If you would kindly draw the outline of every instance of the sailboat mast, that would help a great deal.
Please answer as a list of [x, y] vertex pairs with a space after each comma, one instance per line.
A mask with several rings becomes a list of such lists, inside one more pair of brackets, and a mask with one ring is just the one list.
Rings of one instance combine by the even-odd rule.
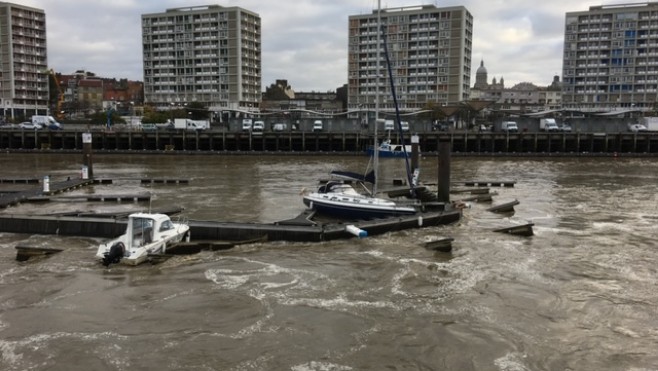
[[376, 82], [375, 86], [376, 90], [375, 99], [375, 108], [374, 143], [374, 155], [373, 162], [374, 180], [372, 192], [373, 196], [377, 194], [377, 185], [379, 178], [379, 171], [378, 138], [379, 112], [379, 105], [380, 61], [380, 47], [382, 27], [381, 24], [381, 0], [378, 0], [377, 7], [377, 25], [376, 60]]

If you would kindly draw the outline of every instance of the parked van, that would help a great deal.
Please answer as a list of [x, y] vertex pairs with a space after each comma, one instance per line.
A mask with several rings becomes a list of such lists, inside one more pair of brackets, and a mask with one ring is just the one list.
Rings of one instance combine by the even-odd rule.
[[[386, 120], [384, 124], [384, 130], [388, 131], [389, 130], [396, 130], [395, 124], [395, 120]], [[409, 123], [405, 121], [401, 121], [400, 124], [402, 131], [409, 131]]]
[[547, 131], [551, 132], [558, 131], [560, 130], [554, 118], [546, 118], [544, 119], [540, 119], [540, 130], [543, 131]]
[[313, 124], [313, 126], [312, 131], [314, 132], [318, 131], [322, 131], [323, 129], [323, 122], [320, 120], [315, 120]]
[[281, 132], [286, 130], [287, 128], [287, 124], [283, 123], [277, 123], [273, 125], [272, 130], [276, 132]]
[[501, 124], [501, 131], [508, 132], [517, 132], [519, 131], [517, 123], [513, 121], [503, 121]]
[[252, 134], [255, 135], [262, 135], [263, 132], [265, 127], [265, 123], [262, 121], [255, 121], [254, 123], [253, 121]]
[[252, 119], [243, 119], [242, 122], [242, 131], [250, 131], [252, 128]]

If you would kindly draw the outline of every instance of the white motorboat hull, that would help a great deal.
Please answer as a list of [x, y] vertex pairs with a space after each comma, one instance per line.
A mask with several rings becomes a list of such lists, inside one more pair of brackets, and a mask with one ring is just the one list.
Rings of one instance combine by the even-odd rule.
[[[100, 260], [106, 266], [117, 263], [134, 266], [138, 265], [147, 261], [150, 254], [160, 254], [165, 253], [167, 247], [179, 242], [189, 235], [189, 226], [182, 223], [172, 223], [167, 216], [160, 214], [134, 214], [130, 216], [126, 232], [122, 235], [106, 243], [100, 245], [96, 254], [96, 258]], [[134, 228], [133, 224], [133, 220], [145, 220], [152, 221], [151, 228]]]
[[354, 219], [366, 219], [383, 218], [396, 216], [413, 215], [417, 213], [417, 209], [412, 206], [402, 206], [398, 205], [394, 202], [383, 199], [360, 196], [353, 196], [337, 193], [311, 193], [303, 197], [304, 203], [310, 208], [322, 214], [330, 215], [341, 218]]

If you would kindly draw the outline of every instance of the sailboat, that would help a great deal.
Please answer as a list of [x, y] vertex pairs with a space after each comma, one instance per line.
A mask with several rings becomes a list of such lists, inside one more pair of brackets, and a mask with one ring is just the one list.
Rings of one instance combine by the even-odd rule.
[[[379, 157], [377, 141], [377, 134], [379, 103], [379, 89], [377, 89], [375, 126], [373, 164], [373, 173], [363, 177], [357, 174], [345, 172], [333, 172], [332, 175], [338, 176], [344, 180], [332, 180], [320, 186], [316, 192], [303, 194], [303, 201], [309, 208], [318, 212], [340, 218], [355, 219], [366, 219], [413, 215], [419, 212], [418, 204], [400, 204], [390, 199], [375, 197], [377, 190], [378, 161]], [[390, 81], [396, 109], [397, 124], [402, 139], [402, 131], [400, 127], [400, 120], [390, 63], [385, 41], [384, 46]], [[413, 196], [413, 179], [405, 146], [403, 145], [402, 150], [405, 156], [408, 181], [411, 188], [410, 192]], [[365, 182], [372, 182], [372, 189], [365, 193], [358, 192], [353, 186], [353, 182], [362, 186]], [[378, 25], [382, 25], [380, 15], [381, 7], [378, 3]], [[378, 31], [378, 51], [379, 49], [379, 33]], [[378, 67], [379, 71], [379, 58], [377, 58]], [[349, 183], [344, 181], [349, 179]]]

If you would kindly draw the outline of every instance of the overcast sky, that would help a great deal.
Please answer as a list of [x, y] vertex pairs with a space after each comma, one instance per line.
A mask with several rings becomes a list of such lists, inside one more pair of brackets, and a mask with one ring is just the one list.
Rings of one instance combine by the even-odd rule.
[[[377, 0], [227, 0], [220, 1], [199, 0], [15, 0], [11, 2], [44, 9], [47, 21], [48, 65], [57, 72], [69, 74], [81, 68], [102, 77], [143, 80], [141, 34], [141, 14], [164, 12], [168, 8], [217, 4], [224, 6], [237, 6], [258, 13], [262, 22], [262, 77], [263, 89], [279, 79], [286, 79], [295, 91], [333, 91], [347, 82], [347, 16], [368, 13], [377, 8]], [[507, 88], [519, 82], [531, 82], [541, 86], [549, 85], [555, 75], [561, 76], [564, 22], [566, 12], [588, 10], [590, 6], [633, 3], [639, 0], [593, 1], [555, 0], [547, 1], [524, 0], [381, 0], [382, 8], [435, 4], [440, 7], [464, 5], [474, 17], [471, 87], [475, 81], [475, 73], [482, 59], [488, 71], [488, 80], [504, 78]]]

